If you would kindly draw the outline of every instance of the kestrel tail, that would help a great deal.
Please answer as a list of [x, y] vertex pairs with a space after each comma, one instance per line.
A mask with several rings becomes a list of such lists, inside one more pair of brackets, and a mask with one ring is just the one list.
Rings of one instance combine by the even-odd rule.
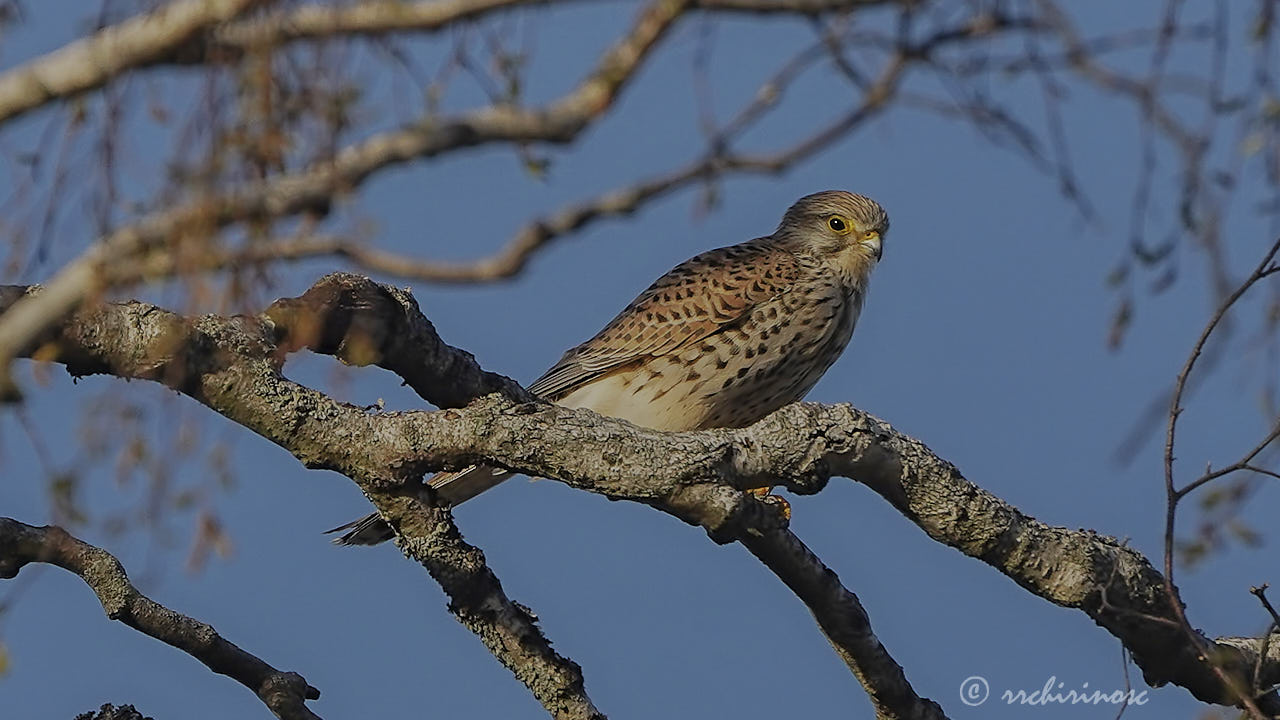
[[[678, 431], [747, 426], [782, 406], [802, 399], [847, 346], [865, 298], [870, 274], [878, 261], [889, 222], [883, 207], [867, 197], [841, 191], [825, 191], [801, 198], [788, 209], [774, 234], [701, 254], [675, 267], [650, 286], [594, 337], [569, 351], [528, 390], [566, 407], [584, 408], [658, 430]], [[512, 473], [486, 466], [473, 466], [462, 471], [439, 473], [429, 482], [441, 499], [455, 506], [505, 480]], [[390, 528], [375, 514], [329, 532], [350, 530], [334, 541], [340, 544], [377, 544], [394, 536]]]

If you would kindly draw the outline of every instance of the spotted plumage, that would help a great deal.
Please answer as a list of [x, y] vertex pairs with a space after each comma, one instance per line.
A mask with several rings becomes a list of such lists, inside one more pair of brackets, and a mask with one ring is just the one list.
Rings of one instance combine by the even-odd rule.
[[[840, 355], [850, 338], [865, 298], [869, 276], [881, 254], [881, 242], [888, 229], [888, 216], [877, 203], [861, 195], [829, 190], [799, 199], [787, 212], [775, 233], [736, 245], [707, 251], [675, 267], [642, 293], [595, 336], [569, 351], [528, 389], [535, 394], [568, 407], [584, 408], [656, 429], [673, 431], [746, 426], [788, 403], [801, 399]], [[437, 475], [430, 483], [449, 503], [458, 504], [510, 477], [505, 471], [483, 466]], [[372, 544], [391, 538], [391, 531], [375, 514], [335, 530], [350, 530], [336, 541], [345, 544]]]

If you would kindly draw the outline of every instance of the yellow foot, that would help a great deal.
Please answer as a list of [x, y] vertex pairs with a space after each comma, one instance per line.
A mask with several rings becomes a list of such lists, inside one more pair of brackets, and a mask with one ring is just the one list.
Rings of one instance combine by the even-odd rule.
[[785, 498], [775, 495], [770, 494], [772, 488], [766, 487], [753, 489], [745, 491], [754, 496], [762, 502], [771, 505], [778, 506], [780, 512], [785, 520], [789, 522], [791, 518], [791, 507], [789, 503]]

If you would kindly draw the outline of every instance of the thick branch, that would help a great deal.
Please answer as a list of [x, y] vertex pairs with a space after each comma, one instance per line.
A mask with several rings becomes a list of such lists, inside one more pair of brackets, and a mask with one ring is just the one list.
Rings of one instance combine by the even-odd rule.
[[476, 634], [490, 652], [521, 681], [556, 720], [607, 720], [587, 696], [581, 666], [556, 652], [543, 634], [529, 610], [508, 598], [495, 574], [488, 568], [482, 551], [464, 541], [449, 510], [436, 507], [420, 497], [407, 497], [368, 491], [367, 483], [357, 480], [376, 505], [380, 513], [396, 530], [396, 542], [404, 554], [422, 565], [450, 597], [449, 610], [460, 623]]
[[[480, 395], [498, 391], [517, 402], [536, 402], [536, 398], [509, 379], [482, 371], [471, 355], [444, 345], [409, 293], [356, 276], [337, 274], [322, 279], [300, 298], [277, 301], [265, 313], [275, 323], [284, 351], [305, 347], [358, 365], [376, 364], [398, 374], [423, 397], [443, 407], [457, 407]], [[901, 669], [871, 631], [869, 618], [855, 595], [843, 587], [836, 576], [793, 533], [741, 493], [729, 492], [722, 485], [692, 487], [662, 503], [663, 509], [716, 532], [722, 541], [739, 540], [809, 606], [834, 648], [863, 684], [882, 718], [944, 718], [937, 704], [917, 697]], [[384, 323], [360, 322], [371, 318], [385, 319]], [[741, 518], [732, 524], [725, 517]]]
[[[205, 317], [194, 321], [140, 302], [86, 309], [43, 339], [42, 352], [64, 363], [73, 375], [101, 373], [157, 381], [188, 395], [289, 450], [308, 467], [336, 469], [356, 481], [398, 532], [398, 543], [407, 556], [424, 566], [451, 598], [450, 611], [485, 643], [492, 653], [520, 679], [556, 719], [591, 720], [604, 717], [587, 698], [580, 666], [555, 652], [528, 612], [507, 597], [478, 549], [464, 542], [448, 511], [434, 507], [418, 485], [427, 466], [402, 454], [404, 443], [428, 445], [427, 439], [399, 422], [384, 426], [383, 420], [416, 415], [376, 415], [285, 380], [278, 371], [281, 358], [274, 343], [271, 319]], [[435, 346], [407, 357], [407, 361], [429, 359], [438, 364], [423, 368], [424, 383], [433, 377], [442, 382], [428, 394], [442, 402], [456, 392], [438, 372], [454, 372], [479, 387], [500, 389], [511, 381], [479, 370], [469, 355], [443, 345], [428, 324], [408, 330], [425, 345], [434, 337]], [[368, 352], [370, 337], [389, 339], [384, 332], [365, 333], [369, 317], [336, 312], [325, 317], [352, 331], [332, 346], [355, 356]], [[0, 288], [0, 309], [6, 308], [30, 288]], [[317, 347], [327, 348], [335, 333], [325, 329], [311, 336]], [[300, 317], [280, 302], [273, 309], [281, 319]], [[301, 321], [285, 337], [292, 341], [308, 333], [295, 331], [307, 324]], [[307, 304], [300, 299], [291, 310]], [[382, 306], [360, 306], [371, 311]]]
[[936, 702], [919, 697], [909, 683], [901, 667], [889, 654], [872, 631], [868, 615], [856, 596], [842, 585], [838, 577], [796, 536], [787, 529], [757, 534], [747, 533], [736, 538], [756, 557], [782, 580], [809, 608], [833, 647], [866, 690], [877, 712], [877, 718], [911, 720], [946, 718], [942, 709]]
[[787, 527], [787, 519], [775, 504], [763, 502], [723, 484], [693, 482], [673, 489], [658, 500], [646, 498], [641, 500], [688, 522], [705, 528], [714, 541], [722, 542], [738, 541], [778, 577], [808, 608], [831, 645], [868, 694], [879, 720], [940, 720], [946, 717], [941, 707], [931, 700], [918, 696], [908, 681], [902, 668], [892, 657], [873, 632], [868, 615], [855, 594], [843, 586], [836, 573], [829, 568]]
[[0, 518], [0, 578], [14, 578], [23, 566], [32, 562], [52, 564], [79, 575], [98, 597], [108, 617], [188, 653], [215, 672], [228, 676], [251, 690], [282, 720], [317, 720], [316, 716], [305, 706], [305, 700], [319, 699], [319, 691], [312, 687], [298, 673], [280, 671], [224, 639], [209, 625], [172, 611], [142, 595], [130, 582], [122, 566], [113, 556], [103, 550], [80, 541], [58, 527], [33, 527], [8, 518]]
[[517, 402], [533, 402], [537, 399], [512, 379], [483, 370], [470, 353], [451, 347], [443, 341], [409, 292], [353, 275], [333, 274], [321, 279], [300, 297], [278, 300], [263, 315], [275, 326], [277, 346], [285, 353], [304, 348], [338, 358], [354, 366], [376, 364], [400, 376], [420, 396], [441, 408], [462, 407], [477, 397], [498, 392]]
[[[690, 487], [713, 481], [744, 487], [772, 483], [803, 493], [818, 492], [832, 473], [852, 477], [871, 486], [934, 538], [988, 563], [1034, 593], [1062, 606], [1080, 608], [1126, 644], [1152, 684], [1175, 681], [1208, 702], [1234, 703], [1234, 699], [1198, 658], [1177, 629], [1166, 622], [1174, 617], [1162, 589], [1162, 577], [1142, 555], [1104, 536], [1043, 525], [965, 480], [955, 468], [912, 439], [850, 406], [793, 405], [744, 430], [665, 434], [554, 406], [488, 398], [463, 409], [437, 413], [408, 413], [375, 418], [293, 385], [287, 394], [306, 394], [308, 403], [284, 415], [280, 406], [250, 408], [261, 396], [252, 390], [217, 409], [291, 449], [305, 462], [333, 467], [349, 474], [370, 474], [360, 465], [399, 467], [401, 483], [413, 481], [428, 469], [463, 466], [481, 458], [520, 472], [560, 479], [572, 485], [613, 497], [670, 503]], [[415, 388], [428, 399], [478, 393], [487, 385], [462, 388], [439, 366], [425, 369]], [[1258, 649], [1243, 642], [1219, 645], [1229, 668], [1251, 668]], [[711, 531], [739, 537], [740, 513], [728, 510], [717, 521], [697, 520]], [[342, 427], [352, 441], [341, 446], [381, 457], [358, 458], [351, 449], [335, 459], [329, 432]], [[1264, 663], [1264, 685], [1280, 680], [1280, 664]], [[327, 405], [323, 418], [315, 418], [314, 410]], [[275, 375], [270, 383], [292, 385]]]
[[144, 716], [131, 705], [117, 706], [108, 703], [103, 705], [95, 712], [86, 712], [76, 716], [75, 720], [154, 720]]
[[[300, 298], [276, 302], [265, 314], [266, 326], [246, 319], [207, 318], [195, 322], [134, 302], [83, 312], [47, 341], [41, 356], [58, 358], [74, 375], [101, 372], [160, 381], [191, 396], [289, 450], [308, 466], [334, 469], [355, 479], [396, 531], [402, 550], [426, 567], [452, 597], [451, 608], [557, 717], [595, 717], [576, 665], [552, 652], [524, 610], [507, 599], [477, 550], [463, 543], [449, 515], [420, 496], [420, 479], [429, 469], [466, 465], [478, 457], [466, 449], [465, 434], [482, 433], [463, 417], [473, 409], [375, 415], [289, 382], [278, 374], [279, 352], [270, 341], [279, 337], [282, 350], [306, 346], [356, 364], [375, 364], [404, 371], [420, 395], [444, 407], [481, 391], [500, 390], [515, 400], [492, 396], [486, 401], [499, 415], [532, 418], [544, 425], [543, 412], [564, 413], [562, 408], [539, 403], [509, 380], [481, 371], [470, 356], [443, 344], [407, 294], [352, 275], [328, 276]], [[856, 598], [779, 523], [775, 510], [723, 485], [706, 482], [704, 478], [728, 473], [689, 467], [682, 483], [672, 483], [641, 498], [702, 526], [722, 543], [767, 529], [782, 533], [751, 547], [789, 584], [799, 588], [843, 659], [865, 683], [896, 677], [900, 684], [889, 689], [866, 686], [883, 717], [941, 717], [936, 706], [917, 697], [871, 631]], [[599, 416], [584, 412], [578, 417], [596, 449], [602, 440]], [[448, 424], [464, 434], [439, 445], [444, 454], [429, 450]], [[810, 559], [787, 570], [775, 563], [800, 554]], [[628, 447], [615, 461], [625, 464], [642, 447]], [[615, 481], [619, 497], [626, 497], [630, 480]], [[21, 288], [0, 292], [0, 309], [8, 295], [23, 292]], [[502, 430], [503, 444], [516, 445], [520, 442]], [[655, 464], [651, 458], [634, 466], [640, 471]], [[578, 479], [586, 487], [592, 468]]]
[[[271, 343], [255, 320], [211, 318], [191, 322], [144, 304], [130, 303], [85, 312], [64, 326], [41, 355], [65, 362], [72, 373], [104, 372], [163, 381], [290, 450], [308, 466], [332, 468], [357, 479], [384, 512], [395, 494], [415, 491], [424, 472], [482, 461], [532, 475], [555, 478], [584, 490], [658, 505], [704, 527], [720, 541], [779, 529], [776, 521], [727, 487], [784, 486], [802, 495], [819, 491], [831, 475], [849, 476], [870, 486], [935, 539], [987, 563], [1037, 595], [1062, 606], [1080, 609], [1126, 644], [1151, 684], [1177, 683], [1205, 701], [1234, 705], [1238, 700], [1209, 669], [1175, 623], [1160, 573], [1139, 553], [1104, 535], [1044, 525], [969, 482], [949, 463], [877, 419], [848, 406], [792, 405], [745, 429], [663, 434], [584, 411], [488, 396], [461, 409], [374, 415], [289, 382], [277, 373]], [[414, 388], [431, 401], [482, 392], [491, 382], [479, 378], [468, 388], [446, 374], [447, 361], [421, 369]], [[1258, 640], [1211, 641], [1228, 673], [1250, 675], [1259, 650]], [[1280, 681], [1280, 664], [1268, 657], [1259, 670], [1263, 687]], [[362, 337], [389, 337], [392, 333], [376, 331], [377, 316], [355, 323]], [[367, 343], [368, 362], [387, 363], [375, 343]], [[439, 348], [427, 348], [421, 357], [437, 357]], [[349, 275], [335, 281], [358, 283]]]
[[[674, 498], [710, 480], [745, 488], [774, 483], [801, 493], [818, 492], [831, 474], [855, 478], [876, 490], [933, 537], [995, 567], [1035, 594], [1062, 606], [1080, 609], [1126, 644], [1152, 684], [1178, 683], [1206, 701], [1234, 704], [1234, 696], [1199, 658], [1199, 651], [1170, 623], [1176, 616], [1163, 591], [1163, 578], [1141, 554], [1105, 536], [1044, 525], [965, 480], [956, 469], [919, 442], [850, 407], [791, 406], [742, 431], [664, 434], [549, 405], [518, 404], [490, 399], [467, 407], [437, 431], [428, 431], [436, 461], [416, 457], [427, 466], [460, 466], [482, 458], [521, 472], [560, 479], [585, 490], [672, 507]], [[703, 526], [722, 539], [741, 539], [766, 526], [758, 520], [744, 521], [740, 504], [691, 501], [682, 517]], [[1216, 645], [1229, 673], [1251, 670], [1258, 654], [1258, 641], [1230, 641]], [[414, 384], [422, 396], [434, 400], [443, 385], [452, 398], [465, 393], [441, 373], [431, 382]], [[1265, 685], [1280, 679], [1280, 665], [1264, 661]], [[371, 355], [371, 362], [392, 368], [378, 359], [399, 357], [402, 347]], [[363, 283], [352, 276], [331, 276], [317, 285]], [[707, 507], [722, 508], [715, 519], [704, 515]], [[417, 455], [406, 446], [406, 460]], [[761, 548], [747, 544], [759, 557]]]

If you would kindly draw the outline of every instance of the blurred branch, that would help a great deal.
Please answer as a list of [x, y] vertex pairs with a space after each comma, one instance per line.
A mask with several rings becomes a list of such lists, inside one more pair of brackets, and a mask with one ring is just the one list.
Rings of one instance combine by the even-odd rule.
[[437, 263], [419, 266], [417, 277], [428, 280], [447, 282], [476, 282], [511, 277], [519, 273], [533, 255], [554, 240], [579, 230], [595, 220], [628, 215], [650, 202], [697, 182], [713, 180], [728, 174], [780, 174], [829, 145], [874, 115], [890, 95], [901, 75], [904, 65], [900, 60], [890, 63], [879, 82], [868, 92], [863, 102], [834, 122], [788, 148], [773, 153], [754, 155], [731, 153], [722, 142], [713, 143], [714, 150], [708, 156], [672, 173], [643, 181], [563, 209], [550, 216], [527, 223], [497, 254], [464, 264]]
[[[270, 4], [275, 0], [173, 0], [152, 11], [108, 27], [0, 75], [0, 124], [51, 102], [99, 88], [125, 72], [167, 62], [203, 62], [213, 51], [277, 45], [296, 40], [352, 35], [373, 35], [406, 31], [431, 32], [463, 22], [476, 20], [496, 11], [517, 7], [547, 5], [546, 0], [460, 0], [430, 1], [378, 0], [347, 5], [303, 5], [251, 19], [229, 23], [253, 8]], [[667, 5], [731, 12], [814, 15], [894, 2], [899, 0], [699, 0], [688, 3], [674, 2]]]
[[825, 149], [887, 108], [896, 96], [900, 84], [910, 65], [945, 45], [986, 36], [997, 31], [1033, 27], [1029, 22], [1000, 15], [983, 15], [957, 27], [939, 31], [917, 43], [901, 46], [884, 64], [878, 77], [862, 86], [859, 102], [833, 121], [786, 147], [769, 153], [751, 153], [732, 150], [732, 143], [775, 107], [786, 88], [811, 61], [829, 49], [830, 39], [801, 53], [761, 86], [750, 103], [741, 109], [709, 142], [705, 156], [675, 171], [645, 179], [565, 207], [552, 214], [528, 222], [495, 254], [475, 260], [457, 263], [412, 259], [329, 239], [317, 239], [278, 246], [281, 259], [324, 254], [346, 256], [362, 268], [406, 278], [445, 283], [489, 282], [517, 276], [534, 255], [556, 240], [575, 233], [599, 220], [630, 215], [653, 201], [700, 182], [710, 182], [732, 174], [781, 174]]
[[91, 36], [71, 43], [55, 51], [0, 74], [0, 124], [47, 103], [100, 87], [125, 72], [165, 61], [210, 28], [274, 0], [180, 0], [164, 4], [155, 10], [98, 31]]
[[[1099, 62], [1066, 14], [1054, 3], [1047, 0], [1039, 0], [1037, 4], [1045, 14], [1048, 23], [1056, 32], [1064, 45], [1068, 63], [1075, 71], [1094, 82], [1097, 86], [1135, 99], [1154, 124], [1184, 153], [1195, 154], [1202, 151], [1202, 144], [1195, 132], [1184, 126], [1174, 113], [1158, 101], [1154, 87], [1140, 79], [1129, 76], [1105, 66]], [[1163, 32], [1156, 35], [1158, 39], [1167, 35]]]
[[889, 4], [909, 5], [917, 0], [695, 0], [695, 7], [708, 10], [741, 12], [760, 14], [790, 14], [815, 15], [852, 10], [856, 8]]
[[546, 6], [548, 0], [365, 0], [359, 3], [344, 5], [307, 4], [280, 10], [255, 18], [223, 25], [213, 32], [213, 42], [224, 47], [246, 48], [277, 45], [296, 40], [332, 37], [346, 35], [377, 35], [394, 32], [432, 32], [463, 22], [477, 20], [496, 11], [523, 6]]
[[55, 565], [80, 576], [98, 597], [107, 616], [187, 653], [217, 673], [228, 676], [252, 690], [280, 720], [319, 720], [306, 706], [304, 701], [319, 699], [319, 692], [296, 673], [279, 671], [221, 637], [211, 626], [170, 610], [141, 594], [131, 583], [117, 559], [102, 549], [86, 544], [57, 527], [34, 527], [0, 516], [0, 579], [14, 578], [24, 565], [35, 562]]
[[[719, 542], [760, 536], [760, 544], [742, 540], [790, 585], [805, 577], [818, 584], [801, 594], [846, 660], [860, 661], [870, 647], [852, 599], [835, 590], [817, 564], [806, 570], [789, 565], [805, 557], [790, 541], [776, 509], [737, 490], [770, 484], [801, 494], [815, 494], [833, 474], [854, 478], [877, 492], [934, 539], [985, 562], [1031, 592], [1058, 605], [1081, 610], [1124, 643], [1150, 684], [1177, 683], [1208, 703], [1245, 704], [1234, 684], [1257, 673], [1268, 686], [1280, 680], [1280, 661], [1262, 655], [1257, 638], [1188, 641], [1165, 591], [1164, 578], [1141, 554], [1104, 535], [1044, 525], [966, 480], [954, 467], [914, 439], [849, 406], [791, 405], [745, 429], [664, 434], [584, 411], [489, 394], [460, 409], [381, 414], [341, 403], [280, 377], [277, 337], [290, 348], [297, 327], [351, 364], [395, 366], [389, 354], [404, 352], [384, 306], [360, 300], [368, 293], [384, 293], [395, 303], [407, 295], [354, 276], [334, 275], [318, 283], [348, 287], [352, 293], [323, 293], [332, 303], [351, 303], [345, 309], [304, 302], [314, 321], [269, 310], [265, 321], [211, 316], [190, 320], [139, 302], [87, 308], [47, 337], [39, 356], [65, 364], [73, 375], [104, 373], [160, 381], [289, 450], [308, 467], [333, 469], [355, 480], [399, 534], [402, 549], [438, 576], [465, 578], [468, 565], [435, 544], [455, 532], [447, 512], [432, 507], [422, 485], [424, 473], [481, 462], [534, 476], [554, 478], [579, 489], [653, 505], [702, 527]], [[493, 390], [493, 381], [480, 374], [461, 380], [448, 374], [446, 360], [434, 366], [418, 362], [414, 389], [439, 406]], [[1280, 710], [1280, 699], [1268, 694], [1256, 702], [1267, 713]], [[13, 287], [0, 295], [0, 309], [27, 289]], [[435, 347], [425, 349], [423, 357], [456, 357]], [[871, 660], [871, 678], [892, 676]], [[851, 636], [830, 629], [846, 620]], [[450, 588], [469, 598], [466, 581]], [[418, 308], [406, 305], [399, 313], [415, 318]], [[1204, 649], [1211, 649], [1215, 662], [1206, 667]], [[423, 343], [441, 345], [437, 336], [426, 334]], [[497, 643], [495, 653], [512, 652], [509, 645]], [[274, 307], [297, 307], [287, 299]]]
[[[226, 24], [216, 29], [213, 40], [219, 45], [240, 48], [283, 44], [291, 41], [355, 35], [377, 35], [399, 32], [432, 32], [466, 21], [474, 21], [496, 11], [524, 6], [543, 7], [553, 4], [570, 4], [567, 0], [552, 2], [544, 0], [366, 0], [352, 5], [304, 5], [275, 12], [259, 18]], [[867, 6], [902, 3], [904, 0], [692, 0], [690, 8], [731, 13], [813, 15], [844, 11]]]
[[[1227, 94], [1227, 78], [1241, 73], [1227, 70], [1230, 27], [1226, 3], [1214, 3], [1208, 21], [1188, 24], [1181, 17], [1191, 4], [1165, 0], [1154, 28], [1101, 41], [1084, 37], [1058, 2], [1035, 0], [1047, 30], [1063, 48], [1062, 54], [1006, 63], [1009, 72], [1060, 65], [1091, 86], [1131, 102], [1138, 112], [1141, 138], [1139, 173], [1130, 207], [1130, 255], [1117, 270], [1115, 284], [1123, 284], [1131, 261], [1164, 268], [1155, 289], [1167, 287], [1176, 274], [1176, 255], [1172, 252], [1183, 237], [1194, 241], [1204, 253], [1204, 264], [1215, 307], [1228, 297], [1236, 285], [1230, 272], [1224, 235], [1227, 210], [1239, 186], [1248, 187], [1259, 184], [1240, 175], [1243, 161], [1260, 149], [1261, 164], [1273, 163], [1279, 126], [1273, 121], [1274, 87], [1267, 68], [1274, 63], [1268, 52], [1274, 30], [1264, 19], [1271, 11], [1268, 3], [1259, 3], [1259, 21], [1250, 40], [1260, 50], [1252, 86], [1233, 97]], [[1173, 227], [1159, 243], [1149, 242], [1147, 227], [1153, 192], [1158, 199], [1160, 188], [1155, 185], [1157, 139], [1176, 154], [1179, 164], [1171, 194]], [[1136, 420], [1116, 448], [1116, 460], [1128, 464], [1164, 420], [1175, 390], [1162, 390]], [[1116, 49], [1118, 43], [1148, 41], [1151, 46], [1146, 73], [1122, 71], [1102, 62], [1099, 54]], [[1196, 74], [1172, 74], [1167, 70], [1177, 42], [1205, 42], [1208, 58], [1196, 60]], [[1132, 297], [1125, 297], [1114, 315], [1110, 345], [1118, 346], [1134, 314]], [[1232, 329], [1223, 321], [1214, 342], [1205, 348], [1202, 367], [1217, 364]], [[1233, 115], [1239, 115], [1241, 136], [1224, 142], [1219, 125]], [[1280, 180], [1269, 170], [1261, 179], [1277, 193]], [[1204, 113], [1201, 121], [1186, 118], [1190, 109]]]
[[208, 234], [237, 221], [278, 219], [309, 211], [324, 214], [336, 199], [359, 185], [373, 173], [409, 161], [490, 142], [537, 141], [567, 143], [605, 113], [660, 39], [687, 8], [687, 2], [658, 0], [641, 11], [630, 32], [604, 53], [594, 70], [572, 91], [543, 109], [530, 110], [509, 106], [491, 106], [449, 119], [431, 120], [375, 136], [341, 151], [331, 160], [297, 174], [288, 174], [241, 186], [220, 195], [202, 198], [155, 214], [104, 237], [54, 275], [41, 294], [24, 298], [0, 319], [0, 400], [17, 398], [17, 390], [7, 369], [11, 360], [26, 349], [43, 330], [76, 308], [84, 299], [104, 289], [104, 280], [112, 276], [111, 266], [135, 264], [149, 249], [193, 235]]
[[521, 272], [534, 255], [556, 240], [578, 232], [598, 220], [630, 215], [649, 203], [696, 183], [712, 180], [731, 173], [779, 174], [817, 152], [872, 116], [886, 101], [901, 76], [904, 65], [900, 59], [889, 64], [880, 80], [870, 89], [862, 103], [830, 125], [801, 140], [791, 147], [770, 154], [752, 155], [733, 153], [728, 150], [727, 140], [750, 126], [760, 115], [748, 108], [740, 117], [750, 113], [753, 119], [733, 123], [731, 132], [723, 133], [711, 143], [712, 147], [707, 156], [681, 169], [629, 185], [565, 207], [552, 214], [526, 223], [498, 252], [487, 257], [460, 263], [413, 259], [331, 238], [306, 239], [275, 245], [270, 253], [281, 259], [333, 254], [345, 257], [367, 270], [388, 273], [398, 277], [445, 283], [488, 282], [513, 277]]
[[[136, 276], [152, 252], [185, 243], [207, 241], [233, 222], [262, 223], [308, 213], [323, 216], [338, 198], [350, 192], [377, 171], [410, 161], [491, 142], [571, 142], [592, 122], [605, 113], [663, 35], [691, 6], [689, 2], [655, 1], [640, 13], [631, 30], [602, 56], [593, 72], [572, 91], [543, 108], [531, 110], [508, 104], [497, 104], [449, 118], [430, 120], [377, 135], [335, 153], [332, 159], [297, 173], [288, 173], [202, 195], [109, 234], [57, 273], [39, 296], [28, 297], [0, 319], [0, 399], [16, 399], [19, 393], [7, 370], [9, 360], [25, 350], [44, 327], [64, 316], [85, 299], [112, 286], [112, 279], [122, 274]], [[1033, 28], [1035, 23], [994, 13], [982, 13], [952, 26], [946, 26], [919, 40], [901, 39], [878, 80], [862, 90], [860, 103], [836, 121], [782, 152], [752, 156], [729, 152], [728, 141], [758, 119], [768, 99], [752, 103], [714, 142], [708, 155], [681, 172], [641, 183], [527, 225], [498, 255], [468, 264], [410, 263], [376, 251], [357, 252], [349, 245], [305, 248], [295, 243], [296, 253], [341, 252], [404, 276], [449, 281], [490, 280], [518, 273], [531, 254], [552, 239], [580, 228], [595, 218], [632, 212], [640, 205], [695, 180], [711, 180], [726, 172], [779, 172], [821, 150], [886, 106], [910, 62], [928, 58], [946, 44], [985, 36], [1004, 28]]]
[[127, 266], [114, 266], [108, 282], [113, 287], [123, 287], [138, 283], [206, 272], [235, 271], [283, 262], [293, 262], [320, 257], [334, 257], [343, 259], [362, 271], [404, 279], [438, 281], [450, 279], [450, 266], [378, 248], [359, 237], [301, 232], [289, 236], [254, 241], [238, 248], [214, 247], [196, 247], [189, 253], [172, 252], [164, 248], [146, 254], [140, 262]]

